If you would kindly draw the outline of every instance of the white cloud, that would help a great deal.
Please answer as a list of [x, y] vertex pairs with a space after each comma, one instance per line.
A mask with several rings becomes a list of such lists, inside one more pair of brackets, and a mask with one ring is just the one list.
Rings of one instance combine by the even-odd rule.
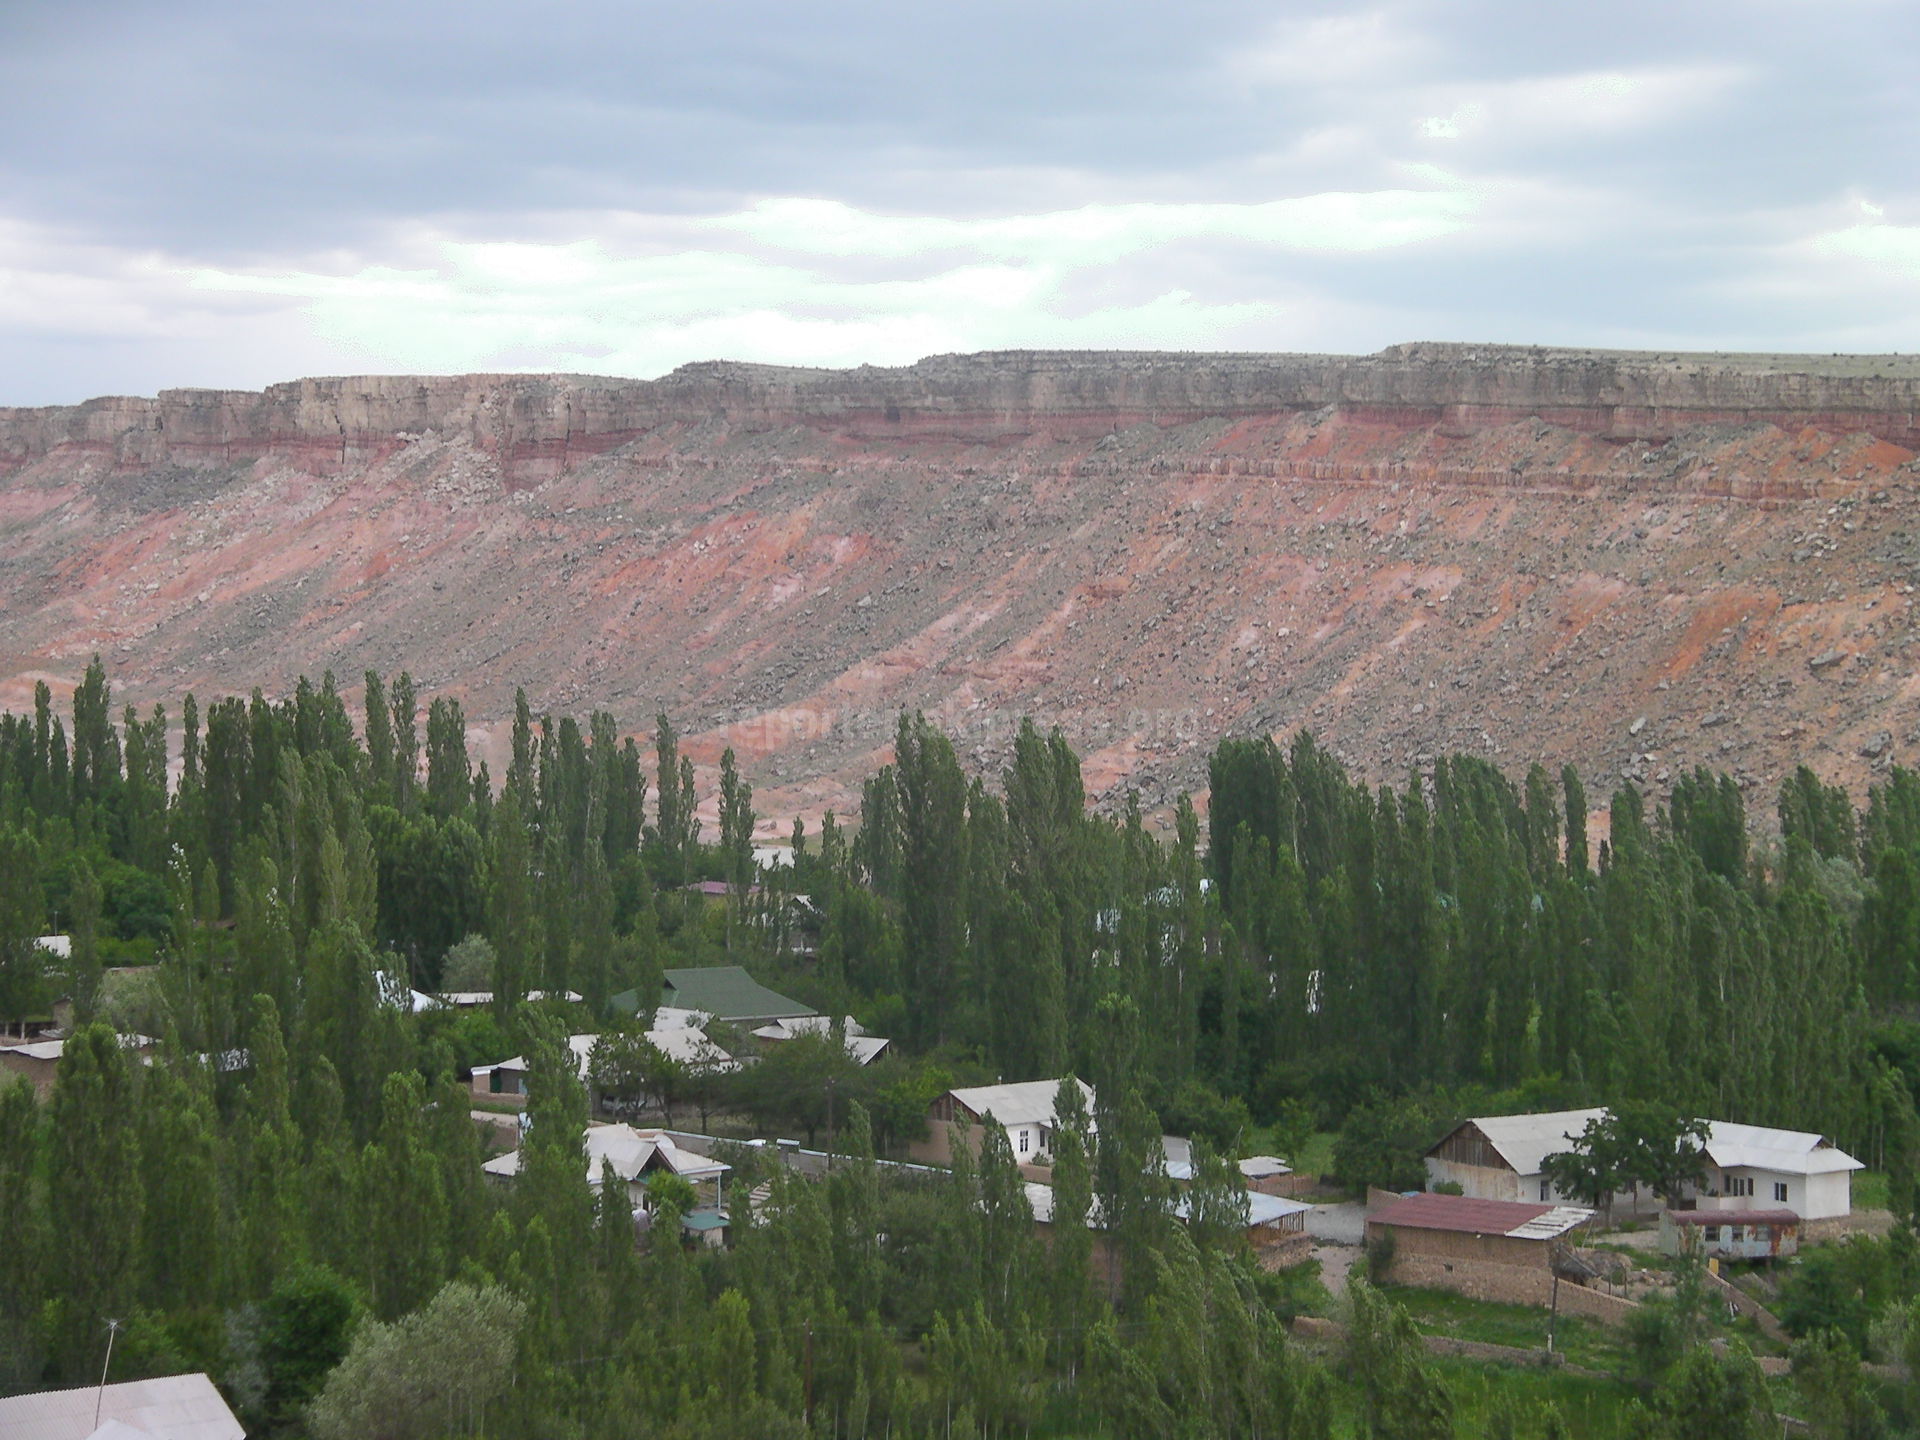
[[1440, 46], [1430, 36], [1415, 26], [1404, 9], [1389, 7], [1305, 20], [1290, 18], [1275, 22], [1258, 42], [1228, 56], [1223, 67], [1229, 79], [1250, 87], [1295, 87], [1322, 88], [1386, 82], [1435, 64]]
[[1576, 136], [1614, 137], [1669, 124], [1715, 103], [1750, 76], [1744, 67], [1728, 64], [1582, 72], [1490, 83], [1424, 88], [1415, 102], [1424, 112], [1416, 122], [1417, 131], [1429, 139], [1455, 140], [1483, 138], [1503, 143], [1527, 144]]
[[[0, 332], [164, 339], [173, 345], [228, 336], [253, 363], [278, 335], [286, 363], [246, 383], [285, 378], [323, 356], [327, 367], [377, 370], [586, 369], [651, 376], [690, 360], [726, 357], [802, 364], [901, 363], [935, 351], [1026, 346], [1210, 347], [1259, 334], [1269, 343], [1308, 343], [1307, 321], [1340, 308], [1271, 272], [1289, 256], [1374, 253], [1432, 242], [1472, 226], [1481, 200], [1442, 176], [1422, 189], [1313, 195], [1251, 204], [1130, 204], [982, 218], [878, 214], [836, 201], [777, 197], [734, 213], [701, 217], [620, 214], [530, 217], [527, 234], [594, 237], [527, 241], [417, 224], [399, 227], [369, 251], [240, 266], [74, 245], [17, 223], [0, 229]], [[1196, 275], [1211, 275], [1228, 298], [1202, 293]], [[1220, 282], [1222, 272], [1251, 278], [1245, 289]]]

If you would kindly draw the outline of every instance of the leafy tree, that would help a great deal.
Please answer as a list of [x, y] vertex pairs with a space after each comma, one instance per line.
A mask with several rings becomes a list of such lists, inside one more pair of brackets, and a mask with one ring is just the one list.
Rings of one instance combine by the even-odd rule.
[[451, 992], [475, 992], [489, 990], [493, 983], [497, 958], [495, 949], [483, 934], [470, 933], [446, 951], [440, 966], [439, 982], [442, 989]]
[[283, 1276], [261, 1306], [264, 1324], [263, 1359], [267, 1382], [266, 1400], [269, 1414], [283, 1423], [293, 1421], [319, 1393], [325, 1379], [346, 1356], [362, 1311], [357, 1294], [337, 1274], [321, 1266], [300, 1266]]
[[1380, 1440], [1449, 1440], [1453, 1432], [1453, 1401], [1444, 1383], [1425, 1358], [1425, 1348], [1404, 1309], [1390, 1302], [1361, 1277], [1350, 1276], [1347, 1289], [1350, 1317], [1342, 1360], [1359, 1393], [1361, 1431]]
[[512, 1384], [513, 1364], [526, 1304], [502, 1288], [455, 1281], [441, 1288], [423, 1308], [392, 1323], [369, 1321], [356, 1330], [350, 1347], [309, 1410], [308, 1424], [319, 1440], [422, 1440], [431, 1436], [481, 1433], [488, 1406]]
[[1862, 1377], [1858, 1352], [1848, 1338], [1835, 1330], [1825, 1330], [1795, 1342], [1791, 1354], [1793, 1380], [1805, 1402], [1813, 1434], [1821, 1440], [1871, 1440], [1886, 1433], [1885, 1419]]

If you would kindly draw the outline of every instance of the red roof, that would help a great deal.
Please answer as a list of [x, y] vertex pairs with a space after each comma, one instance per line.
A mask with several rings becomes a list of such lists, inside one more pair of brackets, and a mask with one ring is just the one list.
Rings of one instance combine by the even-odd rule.
[[1505, 1235], [1557, 1208], [1553, 1205], [1480, 1199], [1433, 1193], [1422, 1193], [1401, 1197], [1368, 1217], [1368, 1221], [1394, 1227], [1441, 1230], [1480, 1235]]
[[1736, 1211], [1714, 1210], [1668, 1211], [1669, 1219], [1677, 1225], [1758, 1225], [1797, 1226], [1802, 1223], [1802, 1216], [1789, 1209]]

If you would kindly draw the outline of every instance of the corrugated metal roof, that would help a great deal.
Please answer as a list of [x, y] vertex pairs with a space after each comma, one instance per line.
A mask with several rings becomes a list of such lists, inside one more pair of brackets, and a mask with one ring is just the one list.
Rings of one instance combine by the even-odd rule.
[[[1755, 1168], [1787, 1174], [1825, 1174], [1864, 1168], [1863, 1164], [1832, 1145], [1820, 1134], [1720, 1121], [1708, 1121], [1707, 1157], [1719, 1168]], [[1607, 1110], [1595, 1109], [1506, 1116], [1476, 1117], [1465, 1123], [1475, 1126], [1507, 1163], [1522, 1177], [1538, 1174], [1546, 1155], [1568, 1151], [1590, 1121], [1606, 1116]]]
[[[1056, 1079], [956, 1089], [947, 1093], [978, 1118], [990, 1113], [1002, 1127], [1038, 1123], [1051, 1127], [1054, 1123], [1054, 1104], [1060, 1081]], [[1085, 1097], [1087, 1113], [1091, 1116], [1095, 1103], [1095, 1092], [1085, 1081], [1077, 1081]]]
[[1709, 1137], [1705, 1148], [1710, 1160], [1721, 1169], [1751, 1168], [1800, 1175], [1826, 1174], [1863, 1169], [1864, 1164], [1832, 1145], [1820, 1134], [1716, 1121], [1709, 1122]]
[[[639, 1178], [655, 1160], [684, 1178], [703, 1179], [728, 1173], [732, 1167], [677, 1145], [669, 1133], [659, 1130], [640, 1131], [624, 1124], [586, 1127], [581, 1146], [589, 1184], [601, 1182], [603, 1164], [611, 1164], [617, 1177], [629, 1183]], [[518, 1175], [521, 1151], [516, 1150], [484, 1162], [484, 1172], [501, 1177], [512, 1177]]]
[[1764, 1225], [1797, 1226], [1803, 1223], [1801, 1216], [1789, 1209], [1769, 1209], [1767, 1210], [1733, 1211], [1716, 1210], [1668, 1211], [1667, 1215], [1671, 1222], [1680, 1226], [1709, 1225]]
[[1481, 1199], [1440, 1194], [1423, 1193], [1402, 1197], [1369, 1216], [1367, 1221], [1397, 1228], [1430, 1229], [1480, 1235], [1493, 1235], [1536, 1240], [1552, 1239], [1591, 1218], [1593, 1212], [1576, 1207]]
[[817, 1013], [807, 1006], [762, 986], [739, 965], [666, 969], [663, 973], [664, 1002], [674, 1006], [698, 1010], [725, 1022], [764, 1021]]
[[0, 1398], [0, 1440], [85, 1440], [96, 1433], [95, 1412], [98, 1405], [99, 1430], [113, 1422], [151, 1440], [244, 1440], [244, 1430], [207, 1375], [200, 1373]]
[[1538, 1175], [1545, 1155], [1567, 1151], [1589, 1123], [1606, 1115], [1604, 1108], [1505, 1116], [1476, 1117], [1467, 1122], [1477, 1127], [1503, 1159], [1521, 1176]]

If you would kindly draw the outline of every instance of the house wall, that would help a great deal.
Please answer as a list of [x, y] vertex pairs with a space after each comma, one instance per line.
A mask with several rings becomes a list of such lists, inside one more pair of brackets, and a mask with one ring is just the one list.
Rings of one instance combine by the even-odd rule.
[[[1725, 1222], [1710, 1226], [1677, 1226], [1663, 1216], [1662, 1223], [1662, 1249], [1668, 1254], [1679, 1254], [1688, 1244], [1698, 1244], [1700, 1255], [1725, 1259], [1762, 1259], [1797, 1253], [1799, 1232], [1794, 1227], [1745, 1225], [1740, 1223], [1740, 1211], [1729, 1211]], [[1735, 1240], [1732, 1233], [1738, 1227], [1742, 1238]], [[1711, 1239], [1705, 1234], [1709, 1228], [1716, 1232]]]
[[1537, 1177], [1531, 1194], [1524, 1187], [1526, 1177], [1520, 1177], [1510, 1167], [1477, 1165], [1447, 1159], [1437, 1155], [1429, 1155], [1425, 1160], [1429, 1190], [1433, 1190], [1438, 1184], [1449, 1181], [1460, 1185], [1463, 1194], [1467, 1197], [1511, 1201], [1539, 1199]]
[[1831, 1174], [1806, 1176], [1806, 1208], [1795, 1207], [1805, 1219], [1824, 1219], [1845, 1216], [1851, 1214], [1851, 1172], [1842, 1171]]
[[1410, 1226], [1389, 1226], [1370, 1219], [1365, 1229], [1370, 1243], [1386, 1232], [1393, 1233], [1395, 1256], [1426, 1256], [1455, 1261], [1474, 1261], [1547, 1271], [1549, 1246], [1546, 1242], [1499, 1235], [1480, 1235]]
[[[1727, 1190], [1729, 1177], [1743, 1181], [1752, 1180], [1752, 1195], [1702, 1194], [1697, 1197], [1697, 1209], [1732, 1212], [1786, 1208], [1793, 1210], [1805, 1219], [1821, 1219], [1850, 1214], [1851, 1172], [1817, 1175], [1802, 1175], [1749, 1167], [1710, 1171], [1706, 1181], [1708, 1190]], [[1775, 1191], [1776, 1184], [1785, 1186], [1784, 1199]]]
[[[923, 1164], [951, 1166], [958, 1146], [965, 1146], [976, 1159], [985, 1133], [981, 1124], [970, 1121], [961, 1107], [951, 1107], [958, 1118], [941, 1119], [937, 1110], [930, 1115], [927, 1139], [909, 1144], [907, 1153], [912, 1161]], [[1049, 1134], [1037, 1121], [1023, 1126], [1004, 1127], [1016, 1164], [1030, 1164], [1039, 1156], [1049, 1153]], [[1027, 1135], [1027, 1149], [1022, 1152], [1019, 1136], [1023, 1129]]]
[[44, 1101], [50, 1096], [57, 1071], [57, 1061], [42, 1059], [0, 1047], [0, 1084], [8, 1083], [5, 1072], [10, 1071], [22, 1076], [33, 1085], [40, 1100]]

